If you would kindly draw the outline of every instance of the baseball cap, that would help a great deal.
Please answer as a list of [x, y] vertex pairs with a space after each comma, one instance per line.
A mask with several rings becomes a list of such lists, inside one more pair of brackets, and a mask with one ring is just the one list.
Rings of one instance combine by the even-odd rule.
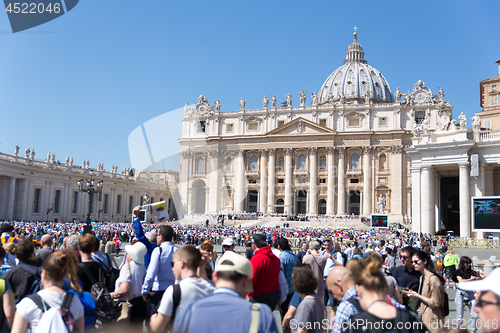
[[[215, 266], [215, 272], [234, 272], [250, 277], [253, 275], [253, 271], [252, 266], [249, 260], [244, 256], [235, 253], [231, 251], [227, 251], [220, 258], [217, 262]], [[250, 282], [247, 286], [247, 292], [253, 292], [253, 287]]]
[[231, 238], [225, 238], [223, 242], [222, 241], [222, 246], [231, 246], [235, 245], [234, 240]]
[[490, 291], [500, 297], [500, 268], [496, 268], [485, 278], [481, 280], [462, 282], [457, 284], [458, 289], [466, 291]]
[[267, 242], [267, 240], [265, 236], [261, 234], [254, 234], [251, 239], [252, 243], [258, 246], [262, 245], [262, 244]]

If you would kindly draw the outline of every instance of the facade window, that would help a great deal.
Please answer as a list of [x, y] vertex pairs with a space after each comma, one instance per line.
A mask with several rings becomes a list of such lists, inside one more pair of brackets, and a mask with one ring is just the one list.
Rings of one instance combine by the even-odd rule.
[[305, 155], [300, 155], [298, 159], [298, 169], [301, 170], [305, 170], [306, 168], [306, 159]]
[[320, 178], [319, 181], [320, 184], [326, 184], [326, 179], [324, 178]]
[[78, 210], [78, 202], [79, 192], [75, 191], [73, 192], [72, 209], [72, 214], [77, 214]]
[[484, 128], [491, 130], [491, 120], [484, 120]]
[[135, 197], [131, 196], [129, 198], [129, 214], [132, 214], [133, 213], [134, 203], [134, 198]]
[[283, 126], [284, 126], [285, 122], [284, 120], [279, 120], [278, 122], [278, 126], [277, 127], [279, 128]]
[[227, 124], [226, 127], [226, 131], [229, 132], [233, 132], [234, 126], [234, 124], [230, 123], [232, 124]]
[[359, 183], [359, 179], [350, 179], [350, 183]]
[[383, 154], [379, 156], [379, 169], [386, 169], [386, 166], [387, 158], [385, 154]]
[[59, 214], [60, 212], [60, 204], [61, 190], [57, 190], [55, 191], [54, 206], [54, 212], [55, 214]]
[[284, 184], [284, 179], [283, 178], [279, 178], [277, 183], [280, 184]]
[[117, 214], [121, 214], [121, 203], [122, 197], [123, 196], [119, 195], [117, 197]]
[[383, 117], [379, 118], [379, 126], [387, 126], [387, 119], [386, 117]]
[[203, 157], [202, 159], [201, 157], [197, 159], [196, 170], [198, 172], [203, 172], [204, 168], [204, 164]]
[[320, 170], [325, 170], [327, 169], [326, 164], [327, 160], [325, 159], [327, 158], [321, 157], [320, 162]]
[[326, 127], [327, 125], [327, 119], [320, 119], [319, 121], [319, 125], [322, 126]]
[[415, 121], [417, 125], [420, 124], [422, 124], [425, 118], [425, 112], [423, 111], [417, 111], [415, 114]]
[[354, 154], [352, 155], [351, 156], [351, 169], [355, 170], [359, 169], [359, 155], [355, 154]]
[[280, 158], [279, 163], [279, 171], [284, 171], [285, 167], [284, 169], [284, 158]]
[[151, 197], [150, 201], [152, 202], [150, 203], [154, 203], [155, 202], [154, 197]]
[[34, 214], [39, 213], [40, 209], [41, 190], [40, 188], [36, 188], [34, 194], [33, 212]]
[[257, 180], [255, 179], [249, 179], [249, 184], [257, 184]]
[[108, 214], [109, 206], [109, 194], [105, 194], [104, 197], [104, 205], [103, 210], [104, 208], [104, 214]]
[[296, 181], [297, 184], [305, 184], [307, 183], [307, 179], [305, 178], [297, 178]]
[[358, 118], [352, 118], [350, 119], [349, 120], [349, 127], [359, 127], [360, 125], [360, 119]]
[[248, 124], [248, 130], [258, 130], [258, 123], [256, 122], [252, 122]]
[[496, 89], [496, 85], [492, 85], [492, 89], [495, 90]]
[[206, 122], [204, 121], [199, 121], [198, 126], [198, 132], [201, 133], [205, 133], [206, 129]]
[[253, 171], [257, 171], [258, 169], [258, 158], [256, 156], [252, 156], [254, 157], [251, 157], [250, 162], [250, 170]]

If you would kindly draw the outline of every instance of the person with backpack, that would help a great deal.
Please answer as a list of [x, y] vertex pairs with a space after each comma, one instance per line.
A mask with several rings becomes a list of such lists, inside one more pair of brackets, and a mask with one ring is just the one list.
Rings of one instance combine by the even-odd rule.
[[177, 310], [182, 308], [186, 304], [193, 300], [197, 300], [213, 293], [215, 289], [211, 284], [197, 275], [198, 268], [202, 263], [202, 256], [199, 250], [192, 245], [187, 245], [182, 247], [173, 254], [172, 272], [179, 283], [168, 288], [163, 295], [157, 313], [151, 317], [150, 324], [151, 331], [155, 333], [164, 331], [167, 326], [172, 326]]
[[67, 271], [77, 271], [73, 260], [66, 250], [59, 250], [50, 255], [42, 264], [41, 278], [43, 289], [36, 293], [23, 298], [18, 304], [12, 329], [12, 333], [24, 333], [29, 329], [34, 333], [39, 326], [40, 331], [46, 331], [41, 327], [48, 327], [49, 324], [61, 323], [61, 320], [69, 333], [76, 332], [75, 327], [80, 332], [84, 332], [84, 309], [82, 304], [78, 298], [74, 297], [72, 293], [66, 292], [60, 287], [63, 285], [63, 277], [70, 275]]
[[428, 331], [423, 322], [413, 313], [405, 309], [397, 308], [392, 304], [390, 304], [387, 298], [387, 284], [384, 276], [380, 269], [380, 264], [376, 262], [370, 262], [367, 267], [356, 275], [354, 279], [356, 289], [358, 297], [358, 305], [360, 309], [359, 313], [352, 315], [349, 320], [348, 324], [342, 326], [342, 332], [354, 333], [361, 332], [370, 332], [374, 333], [393, 332], [424, 333]]
[[34, 259], [34, 254], [35, 254], [33, 242], [27, 238], [22, 238], [17, 243], [15, 253], [20, 262], [19, 265], [2, 275], [2, 277], [9, 282], [13, 290], [16, 304], [23, 298], [28, 295], [37, 292], [40, 288], [41, 280], [37, 265]]
[[443, 309], [445, 304], [444, 278], [441, 276], [436, 274], [434, 266], [427, 253], [423, 251], [415, 251], [412, 257], [412, 262], [415, 270], [421, 273], [419, 288], [419, 292], [413, 291], [415, 290], [403, 291], [404, 294], [418, 299], [420, 306], [420, 317], [431, 333], [441, 332], [443, 328], [445, 314]]
[[105, 273], [101, 265], [92, 258], [92, 252], [95, 246], [96, 240], [95, 236], [89, 233], [81, 235], [78, 240], [79, 244], [78, 247], [81, 257], [82, 262], [78, 264], [77, 269], [77, 274], [78, 278], [82, 283], [82, 289], [85, 291], [90, 292], [93, 284], [92, 282], [92, 278], [96, 281], [103, 282]]

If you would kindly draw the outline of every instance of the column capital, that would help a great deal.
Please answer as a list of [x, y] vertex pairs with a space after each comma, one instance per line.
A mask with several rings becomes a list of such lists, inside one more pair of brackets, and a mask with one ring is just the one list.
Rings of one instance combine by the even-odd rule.
[[285, 154], [287, 156], [291, 156], [293, 152], [293, 148], [284, 148]]
[[266, 157], [268, 155], [269, 151], [267, 148], [265, 149], [259, 149], [258, 152], [259, 150], [259, 155], [262, 157]]
[[244, 157], [244, 151], [242, 150], [235, 150], [233, 151], [236, 157]]
[[337, 149], [336, 147], [327, 147], [326, 150], [327, 148], [327, 153], [330, 154], [334, 154]]
[[346, 148], [344, 147], [339, 147], [338, 150], [339, 156], [340, 158], [344, 158], [344, 157], [346, 153]]
[[361, 147], [361, 151], [362, 150], [364, 155], [366, 155], [370, 154], [370, 151], [374, 149], [373, 148], [372, 146], [363, 146], [365, 147]]
[[467, 170], [469, 167], [469, 163], [459, 163], [459, 169], [461, 170], [465, 170], [463, 169]]
[[270, 149], [267, 149], [269, 157], [270, 156], [275, 156], [276, 154], [276, 148], [269, 148]]
[[209, 150], [209, 152], [208, 152], [210, 157], [212, 158], [216, 158], [222, 155], [220, 151], [218, 150]]
[[401, 154], [404, 150], [404, 145], [394, 145], [389, 148], [389, 151], [394, 154]]
[[319, 150], [315, 147], [311, 147], [309, 148], [308, 149], [309, 155], [311, 156], [315, 156], [317, 154], [317, 150]]
[[182, 153], [181, 151], [181, 156], [185, 159], [189, 159], [192, 155], [193, 154], [189, 151], [183, 151]]

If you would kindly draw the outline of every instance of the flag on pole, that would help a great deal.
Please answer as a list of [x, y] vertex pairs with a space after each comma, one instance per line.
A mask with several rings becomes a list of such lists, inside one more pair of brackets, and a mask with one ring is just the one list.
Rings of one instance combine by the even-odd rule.
[[154, 216], [156, 220], [160, 221], [164, 221], [168, 220], [169, 216], [168, 212], [167, 207], [166, 201], [160, 201], [162, 202], [158, 202], [147, 205], [147, 206], [151, 207], [151, 212]]

